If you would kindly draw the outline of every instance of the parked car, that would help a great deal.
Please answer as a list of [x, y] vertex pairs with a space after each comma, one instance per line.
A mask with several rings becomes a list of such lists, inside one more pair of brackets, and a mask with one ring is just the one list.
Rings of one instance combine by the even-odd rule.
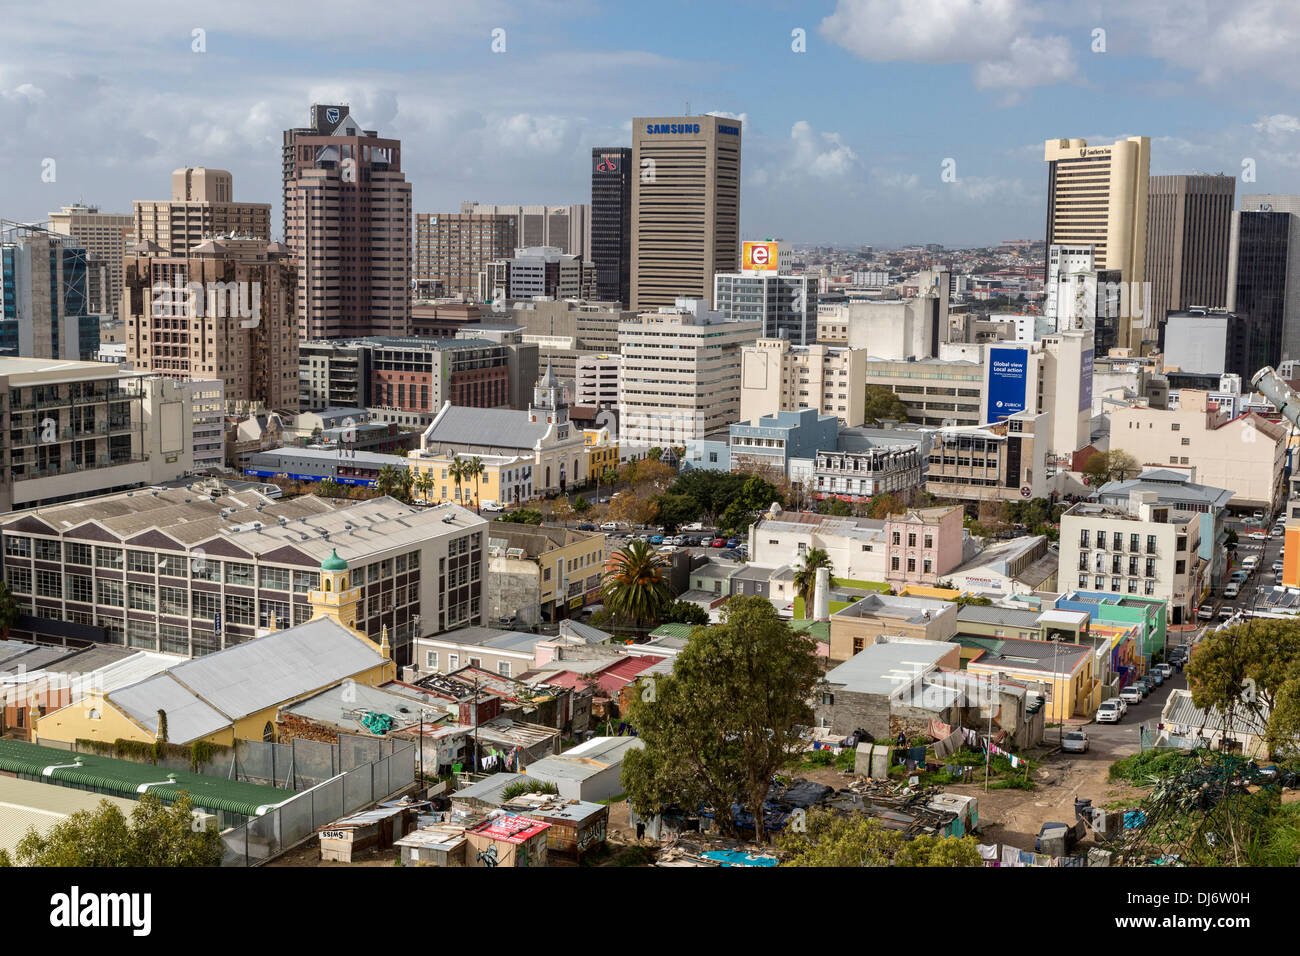
[[506, 509], [499, 501], [493, 500], [485, 500], [481, 502], [480, 507], [482, 511], [491, 512], [502, 512]]
[[1225, 605], [1218, 610], [1218, 618], [1221, 620], [1228, 620], [1232, 618], [1238, 613], [1237, 609]]
[[1128, 710], [1128, 702], [1117, 696], [1118, 697], [1110, 698], [1108, 702], [1118, 705], [1122, 715], [1126, 715]]
[[1240, 585], [1236, 581], [1232, 581], [1226, 585], [1223, 593], [1225, 598], [1230, 599], [1236, 598], [1240, 593]]
[[1271, 537], [1279, 538], [1284, 536], [1285, 529], [1282, 527], [1274, 527], [1271, 532]]
[[593, 531], [597, 530], [595, 525], [590, 522], [580, 522], [577, 526], [577, 530], [582, 531]]
[[727, 548], [733, 548], [740, 543], [740, 538], [727, 538]]
[[722, 548], [726, 546], [726, 540], [720, 537], [718, 537], [713, 539], [711, 543], [711, 547], [716, 548]]
[[1146, 695], [1142, 688], [1135, 684], [1131, 684], [1120, 691], [1119, 697], [1123, 700], [1129, 703], [1140, 703]]
[[657, 533], [650, 536], [649, 543], [653, 544], [658, 545], [662, 544], [664, 539], [662, 534]]
[[1271, 566], [1271, 570], [1274, 574], [1278, 574], [1282, 572], [1284, 565], [1283, 560], [1275, 560]]
[[1197, 617], [1202, 620], [1211, 620], [1214, 616], [1214, 609], [1212, 605], [1208, 604], [1204, 604], [1197, 608]]
[[1102, 702], [1099, 706], [1095, 716], [1096, 723], [1118, 723], [1124, 714], [1115, 698]]
[[1080, 730], [1065, 733], [1062, 739], [1062, 751], [1070, 753], [1086, 753], [1089, 748], [1089, 743], [1088, 738], [1085, 732]]
[[705, 530], [702, 522], [696, 521], [683, 526], [683, 530], [697, 532]]
[[1155, 688], [1163, 685], [1165, 679], [1165, 675], [1157, 669], [1154, 669], [1144, 678], [1154, 683]]
[[1230, 577], [1230, 581], [1237, 584], [1243, 584], [1249, 579], [1249, 572], [1239, 569], [1234, 571], [1233, 571]]
[[1251, 532], [1246, 536], [1250, 539], [1255, 540], [1268, 540], [1269, 534], [1262, 530], [1256, 530]]
[[599, 526], [601, 531], [614, 532], [618, 530], [618, 526], [617, 522], [612, 521], [608, 521], [603, 523]]
[[1243, 559], [1241, 569], [1249, 573], [1257, 567], [1260, 559], [1257, 555], [1249, 555]]
[[1162, 673], [1166, 679], [1172, 677], [1175, 672], [1175, 668], [1171, 663], [1158, 663], [1153, 669]]
[[671, 544], [664, 544], [658, 548], [657, 553], [661, 555], [668, 555], [678, 550], [676, 546]]

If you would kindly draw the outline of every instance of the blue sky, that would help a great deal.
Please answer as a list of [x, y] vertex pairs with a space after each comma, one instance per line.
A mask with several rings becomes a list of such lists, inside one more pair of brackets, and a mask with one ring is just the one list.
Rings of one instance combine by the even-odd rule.
[[[234, 0], [204, 8], [142, 0], [90, 3], [73, 0], [50, 10], [7, 2], [0, 42], [0, 121], [8, 147], [0, 153], [0, 217], [29, 220], [78, 199], [127, 212], [133, 199], [166, 198], [172, 168], [193, 164], [231, 169], [239, 198], [276, 203], [278, 223], [280, 131], [305, 122], [310, 102], [345, 101], [365, 125], [401, 139], [417, 212], [454, 211], [461, 200], [562, 203], [588, 200], [590, 147], [629, 143], [631, 116], [718, 111], [745, 122], [741, 224], [746, 235], [887, 246], [922, 240], [960, 246], [1043, 235], [1044, 139], [1063, 135], [1107, 143], [1126, 135], [1152, 136], [1152, 172], [1242, 172], [1243, 160], [1254, 160], [1256, 183], [1237, 183], [1241, 192], [1300, 192], [1300, 126], [1294, 53], [1300, 46], [1300, 5], [1279, 0], [1094, 3], [1051, 0], [828, 0], [819, 3], [549, 0], [255, 2]], [[505, 53], [492, 52], [492, 30], [505, 30]], [[940, 180], [946, 158], [955, 160], [956, 183]], [[806, 52], [792, 51], [794, 29], [805, 30]], [[204, 30], [205, 52], [192, 52], [194, 30]], [[53, 183], [41, 179], [46, 158], [55, 160]]]

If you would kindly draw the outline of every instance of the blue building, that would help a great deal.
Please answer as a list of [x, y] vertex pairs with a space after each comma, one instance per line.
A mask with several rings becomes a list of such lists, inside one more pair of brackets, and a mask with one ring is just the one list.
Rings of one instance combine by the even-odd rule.
[[90, 311], [89, 273], [91, 266], [87, 251], [70, 238], [33, 226], [6, 223], [0, 238], [0, 354], [18, 357], [93, 361], [100, 344], [99, 315]]
[[729, 431], [730, 470], [748, 471], [770, 465], [789, 477], [791, 460], [814, 461], [819, 450], [834, 450], [838, 448], [839, 422], [835, 415], [822, 415], [815, 409], [806, 408], [795, 411], [783, 411], [746, 422], [731, 424]]

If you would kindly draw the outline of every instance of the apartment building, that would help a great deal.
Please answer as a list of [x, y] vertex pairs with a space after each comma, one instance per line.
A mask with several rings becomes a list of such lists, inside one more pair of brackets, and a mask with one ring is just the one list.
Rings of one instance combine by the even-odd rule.
[[632, 119], [632, 164], [637, 174], [632, 180], [631, 263], [631, 308], [640, 311], [670, 306], [682, 296], [706, 301], [712, 294], [715, 274], [735, 272], [740, 256], [739, 223], [742, 125], [739, 120], [707, 115]]
[[410, 332], [411, 248], [411, 187], [403, 172], [400, 140], [380, 138], [376, 131], [360, 129], [350, 113], [343, 113], [334, 129], [327, 135], [296, 133], [293, 138], [293, 172], [286, 201], [288, 227], [285, 240], [299, 261], [297, 308], [300, 340], [366, 335], [406, 335]]
[[0, 512], [178, 478], [194, 469], [191, 434], [192, 409], [188, 396], [176, 382], [122, 371], [115, 364], [0, 357], [0, 394], [4, 397], [0, 430], [8, 439], [0, 444]]
[[139, 247], [126, 257], [123, 306], [127, 359], [138, 370], [158, 373], [180, 380], [221, 380], [225, 400], [278, 410], [296, 411], [299, 406], [299, 345], [295, 298], [298, 274], [291, 252], [284, 244], [255, 239], [206, 239], [177, 256], [153, 247]]
[[1285, 500], [1284, 474], [1288, 429], [1251, 412], [1234, 417], [1210, 400], [1208, 392], [1184, 388], [1179, 392], [1177, 409], [1154, 408], [1142, 400], [1110, 407], [1110, 447], [1128, 452], [1143, 466], [1188, 471], [1201, 484], [1234, 490], [1229, 507], [1238, 512], [1261, 509], [1270, 514]]
[[307, 496], [276, 501], [252, 490], [209, 497], [186, 489], [157, 489], [92, 498], [26, 511], [1, 524], [6, 582], [31, 620], [22, 625], [40, 634], [45, 619], [58, 635], [196, 657], [262, 636], [278, 626], [302, 624], [313, 616], [309, 593], [319, 588], [322, 562], [336, 556], [350, 567], [358, 594], [355, 627], [378, 645], [387, 629], [395, 663], [410, 664], [412, 638], [482, 621], [481, 596], [486, 567], [485, 521], [453, 503], [418, 509], [385, 497], [351, 504]]
[[892, 391], [907, 408], [907, 421], [926, 426], [977, 425], [986, 421], [983, 416], [986, 375], [983, 363], [978, 361], [926, 359], [914, 361], [867, 358], [863, 385], [884, 387]]
[[[534, 456], [486, 454], [463, 456], [452, 453], [431, 453], [417, 449], [405, 456], [406, 466], [416, 477], [415, 495], [420, 501], [433, 503], [452, 501], [477, 510], [485, 503], [498, 503], [504, 506], [517, 506], [534, 498], [533, 478]], [[468, 462], [474, 459], [484, 468], [481, 474], [458, 481], [450, 474], [453, 461]], [[427, 491], [421, 490], [420, 479], [427, 474], [431, 483]]]
[[832, 415], [819, 415], [814, 409], [802, 409], [797, 411], [779, 412], [771, 415], [731, 424], [729, 428], [729, 459], [731, 471], [773, 472], [790, 478], [797, 462], [808, 463], [817, 455], [819, 449], [836, 447], [838, 443], [838, 420]]
[[786, 338], [759, 338], [755, 343], [742, 349], [741, 389], [741, 417], [745, 419], [805, 408], [836, 416], [843, 426], [864, 425], [867, 350], [814, 344], [805, 346], [794, 345]]
[[117, 315], [123, 280], [123, 261], [126, 251], [135, 243], [134, 216], [128, 213], [102, 213], [97, 206], [74, 204], [61, 207], [60, 211], [48, 213], [50, 231], [71, 237], [91, 256], [100, 259], [107, 267], [108, 277], [101, 300], [92, 296], [89, 311]]
[[224, 463], [225, 416], [224, 386], [221, 380], [202, 380], [196, 379], [177, 383], [190, 396], [194, 471], [201, 473], [207, 471], [216, 472], [222, 470]]
[[97, 267], [85, 248], [74, 238], [33, 226], [0, 222], [0, 355], [45, 359], [63, 359], [75, 362], [92, 360], [100, 347], [100, 316], [91, 310], [91, 277]]
[[726, 322], [720, 313], [709, 311], [703, 299], [679, 299], [674, 306], [643, 313], [618, 325], [618, 351], [622, 357], [619, 401], [621, 442], [625, 445], [661, 446], [678, 445], [722, 430], [740, 418], [740, 388], [741, 348], [756, 341], [760, 329], [758, 322]]
[[516, 215], [422, 213], [415, 216], [413, 280], [419, 294], [425, 296], [474, 296], [478, 294], [480, 276], [491, 262], [510, 258], [519, 244], [519, 221]]
[[518, 239], [516, 247], [555, 247], [562, 254], [574, 256], [580, 261], [592, 262], [592, 207], [587, 204], [558, 205], [485, 204], [468, 201], [461, 203], [460, 211], [462, 215], [490, 216], [504, 216], [515, 218], [518, 224]]
[[1017, 412], [1002, 422], [987, 428], [951, 428], [941, 430], [930, 452], [926, 490], [939, 497], [974, 502], [994, 502], [1020, 500], [1047, 496], [1049, 489], [1046, 473], [1046, 458], [1050, 432], [1050, 417], [1045, 413]]
[[[813, 345], [817, 336], [817, 280], [816, 276], [779, 274], [775, 271], [744, 270], [738, 273], [719, 273], [714, 275], [713, 306], [730, 320], [761, 321], [764, 337], [786, 339], [795, 346]], [[756, 245], [776, 245], [776, 243], [761, 244], [746, 242], [744, 248]]]
[[1058, 585], [1064, 587], [1077, 582], [1080, 590], [1136, 595], [1167, 601], [1172, 624], [1191, 623], [1203, 588], [1209, 584], [1209, 563], [1199, 556], [1201, 521], [1197, 513], [1179, 511], [1171, 505], [1158, 504], [1155, 491], [1134, 491], [1125, 505], [1079, 502], [1062, 515], [1060, 524]]
[[184, 256], [195, 246], [215, 236], [251, 238], [270, 242], [270, 203], [235, 202], [233, 194], [233, 177], [228, 171], [201, 167], [188, 167], [173, 171], [171, 197], [168, 201], [137, 201], [133, 203], [133, 230], [138, 251], [156, 250], [167, 255]]

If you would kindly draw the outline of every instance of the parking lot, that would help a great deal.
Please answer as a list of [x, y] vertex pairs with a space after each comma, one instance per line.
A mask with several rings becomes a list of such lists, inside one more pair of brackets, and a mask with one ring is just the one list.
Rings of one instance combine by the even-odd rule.
[[[727, 535], [716, 529], [707, 529], [692, 531], [682, 531], [677, 535], [666, 535], [649, 529], [641, 530], [629, 530], [625, 528], [610, 530], [603, 524], [595, 529], [606, 531], [611, 547], [616, 549], [637, 539], [644, 540], [657, 549], [676, 551], [688, 551], [694, 556], [713, 556], [742, 561], [746, 559], [748, 547], [746, 538]], [[691, 543], [672, 544], [680, 537]], [[713, 543], [720, 540], [724, 543], [718, 546]]]

